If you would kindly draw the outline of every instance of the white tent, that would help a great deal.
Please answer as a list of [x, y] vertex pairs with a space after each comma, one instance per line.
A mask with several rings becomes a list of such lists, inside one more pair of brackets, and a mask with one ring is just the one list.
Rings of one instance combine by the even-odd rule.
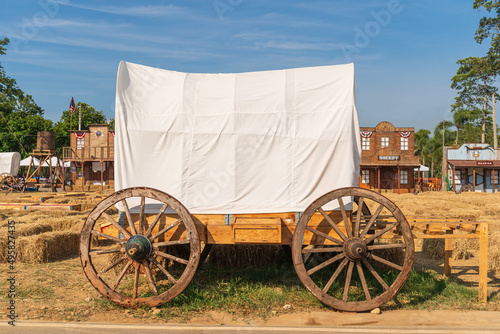
[[418, 168], [414, 168], [414, 171], [417, 172], [419, 171], [420, 168], [420, 172], [427, 172], [429, 171], [429, 167], [428, 167], [424, 165], [420, 165], [420, 167]]
[[[52, 158], [51, 156], [51, 163], [52, 167], [53, 167], [57, 166], [57, 162], [59, 159], [60, 166], [63, 167], [63, 162], [62, 160], [57, 158], [58, 157], [53, 156]], [[47, 161], [43, 163], [42, 167], [49, 167], [49, 162]], [[64, 167], [68, 167], [70, 166], [70, 162], [66, 162], [65, 164], [64, 162]]]
[[34, 160], [34, 166], [37, 167], [39, 166], [40, 160], [35, 157], [30, 156], [26, 158], [22, 160], [21, 159], [20, 166], [23, 167], [29, 167], [31, 163], [32, 157]]
[[[30, 156], [22, 160], [21, 161], [20, 166], [25, 167], [29, 167], [31, 162], [32, 157], [34, 160], [34, 166], [37, 167], [39, 166], [40, 162], [38, 158]], [[52, 157], [51, 160], [52, 165], [54, 168], [57, 164], [57, 157]], [[64, 167], [70, 167], [70, 162], [65, 162], [64, 165]], [[47, 161], [41, 166], [44, 167], [49, 167], [49, 165]], [[63, 163], [63, 162], [60, 158], [59, 161], [62, 167]]]
[[302, 211], [317, 198], [327, 192], [341, 187], [356, 186], [359, 174], [360, 150], [359, 127], [355, 101], [354, 68], [353, 64], [234, 74], [191, 74], [158, 69], [124, 62], [118, 68], [116, 104], [115, 190], [136, 186], [147, 186], [165, 191], [178, 199], [193, 213], [260, 213]]
[[8, 173], [17, 177], [19, 169], [20, 165], [21, 157], [20, 153], [16, 152], [6, 152], [4, 153], [0, 153], [0, 174], [3, 173]]

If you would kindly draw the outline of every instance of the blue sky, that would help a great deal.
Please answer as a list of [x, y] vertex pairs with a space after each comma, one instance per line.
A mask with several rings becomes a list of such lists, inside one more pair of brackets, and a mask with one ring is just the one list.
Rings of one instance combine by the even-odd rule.
[[472, 0], [373, 0], [368, 1], [326, 0], [295, 1], [227, 0], [120, 1], [74, 0], [16, 0], [4, 5], [0, 14], [0, 38], [7, 36], [12, 40], [7, 53], [0, 60], [8, 75], [16, 79], [20, 87], [45, 110], [45, 117], [57, 122], [73, 97], [103, 111], [108, 118], [114, 118], [115, 81], [118, 65], [121, 60], [177, 71], [204, 73], [227, 73], [351, 63], [355, 63], [357, 105], [361, 126], [374, 126], [381, 121], [389, 121], [398, 126], [433, 129], [443, 118], [451, 119], [450, 107], [456, 94], [450, 87], [450, 78], [457, 72], [456, 60], [470, 56], [484, 56], [488, 45], [478, 45], [473, 38], [480, 17], [487, 13], [472, 10]]

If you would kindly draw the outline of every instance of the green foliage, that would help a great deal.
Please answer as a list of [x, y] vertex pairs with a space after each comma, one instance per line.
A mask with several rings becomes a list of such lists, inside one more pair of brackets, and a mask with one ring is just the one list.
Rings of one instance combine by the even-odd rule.
[[[36, 137], [37, 131], [47, 131], [51, 130], [53, 125], [51, 121], [43, 118], [43, 109], [36, 104], [31, 96], [24, 93], [17, 85], [15, 79], [8, 77], [0, 64], [0, 151], [15, 151], [19, 152], [25, 156], [36, 147]], [[0, 55], [5, 54], [5, 47], [9, 41], [6, 37], [0, 43]]]
[[60, 149], [66, 147], [70, 146], [69, 130], [78, 130], [79, 109], [81, 108], [81, 130], [88, 130], [90, 124], [102, 124], [107, 123], [107, 119], [102, 111], [98, 111], [93, 107], [85, 103], [80, 102], [76, 104], [76, 112], [71, 116], [71, 112], [69, 109], [63, 112], [60, 121], [55, 124], [54, 129], [56, 133], [56, 147]]
[[466, 138], [475, 138], [475, 128], [480, 125], [482, 130], [480, 141], [484, 143], [486, 140], [486, 132], [491, 127], [487, 127], [490, 103], [492, 94], [498, 90], [493, 86], [494, 80], [498, 72], [499, 65], [497, 56], [491, 54], [486, 57], [470, 57], [456, 61], [459, 66], [456, 74], [452, 79], [451, 88], [456, 89], [458, 94], [452, 107], [452, 112], [458, 113], [454, 118], [455, 125], [458, 129], [455, 140], [457, 145], [459, 142], [459, 133], [461, 129], [464, 133]]
[[485, 9], [489, 14], [496, 14], [496, 16], [486, 16], [480, 19], [479, 26], [475, 34], [475, 40], [480, 44], [486, 39], [491, 39], [491, 45], [490, 52], [498, 52], [500, 49], [500, 1], [496, 0], [475, 0], [473, 4], [473, 8], [477, 10]]
[[429, 134], [430, 136], [431, 132], [428, 130], [424, 129], [421, 129], [416, 132], [415, 133], [415, 154], [419, 156], [420, 158], [420, 163], [424, 166], [426, 162], [426, 158], [428, 154], [427, 149], [427, 145], [430, 140]]

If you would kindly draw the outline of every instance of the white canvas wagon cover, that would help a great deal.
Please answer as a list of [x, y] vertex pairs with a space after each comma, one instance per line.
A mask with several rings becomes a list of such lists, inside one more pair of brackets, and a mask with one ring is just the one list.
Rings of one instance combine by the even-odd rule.
[[145, 186], [162, 190], [177, 198], [193, 213], [220, 214], [285, 212], [302, 211], [319, 196], [336, 188], [356, 186], [359, 173], [360, 151], [358, 118], [355, 103], [354, 64], [230, 74], [191, 74], [159, 69], [121, 61], [118, 71], [116, 105], [115, 189]]
[[0, 174], [4, 173], [8, 173], [12, 175], [17, 177], [20, 165], [21, 157], [20, 153], [16, 152], [3, 152], [5, 153], [0, 153]]

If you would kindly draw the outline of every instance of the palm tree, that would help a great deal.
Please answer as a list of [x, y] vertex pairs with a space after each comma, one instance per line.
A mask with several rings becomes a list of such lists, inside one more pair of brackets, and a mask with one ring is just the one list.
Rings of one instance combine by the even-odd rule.
[[425, 129], [421, 129], [415, 132], [415, 154], [419, 155], [421, 164], [425, 165], [426, 150], [426, 146], [429, 140], [430, 140], [429, 136], [431, 132], [429, 130]]

